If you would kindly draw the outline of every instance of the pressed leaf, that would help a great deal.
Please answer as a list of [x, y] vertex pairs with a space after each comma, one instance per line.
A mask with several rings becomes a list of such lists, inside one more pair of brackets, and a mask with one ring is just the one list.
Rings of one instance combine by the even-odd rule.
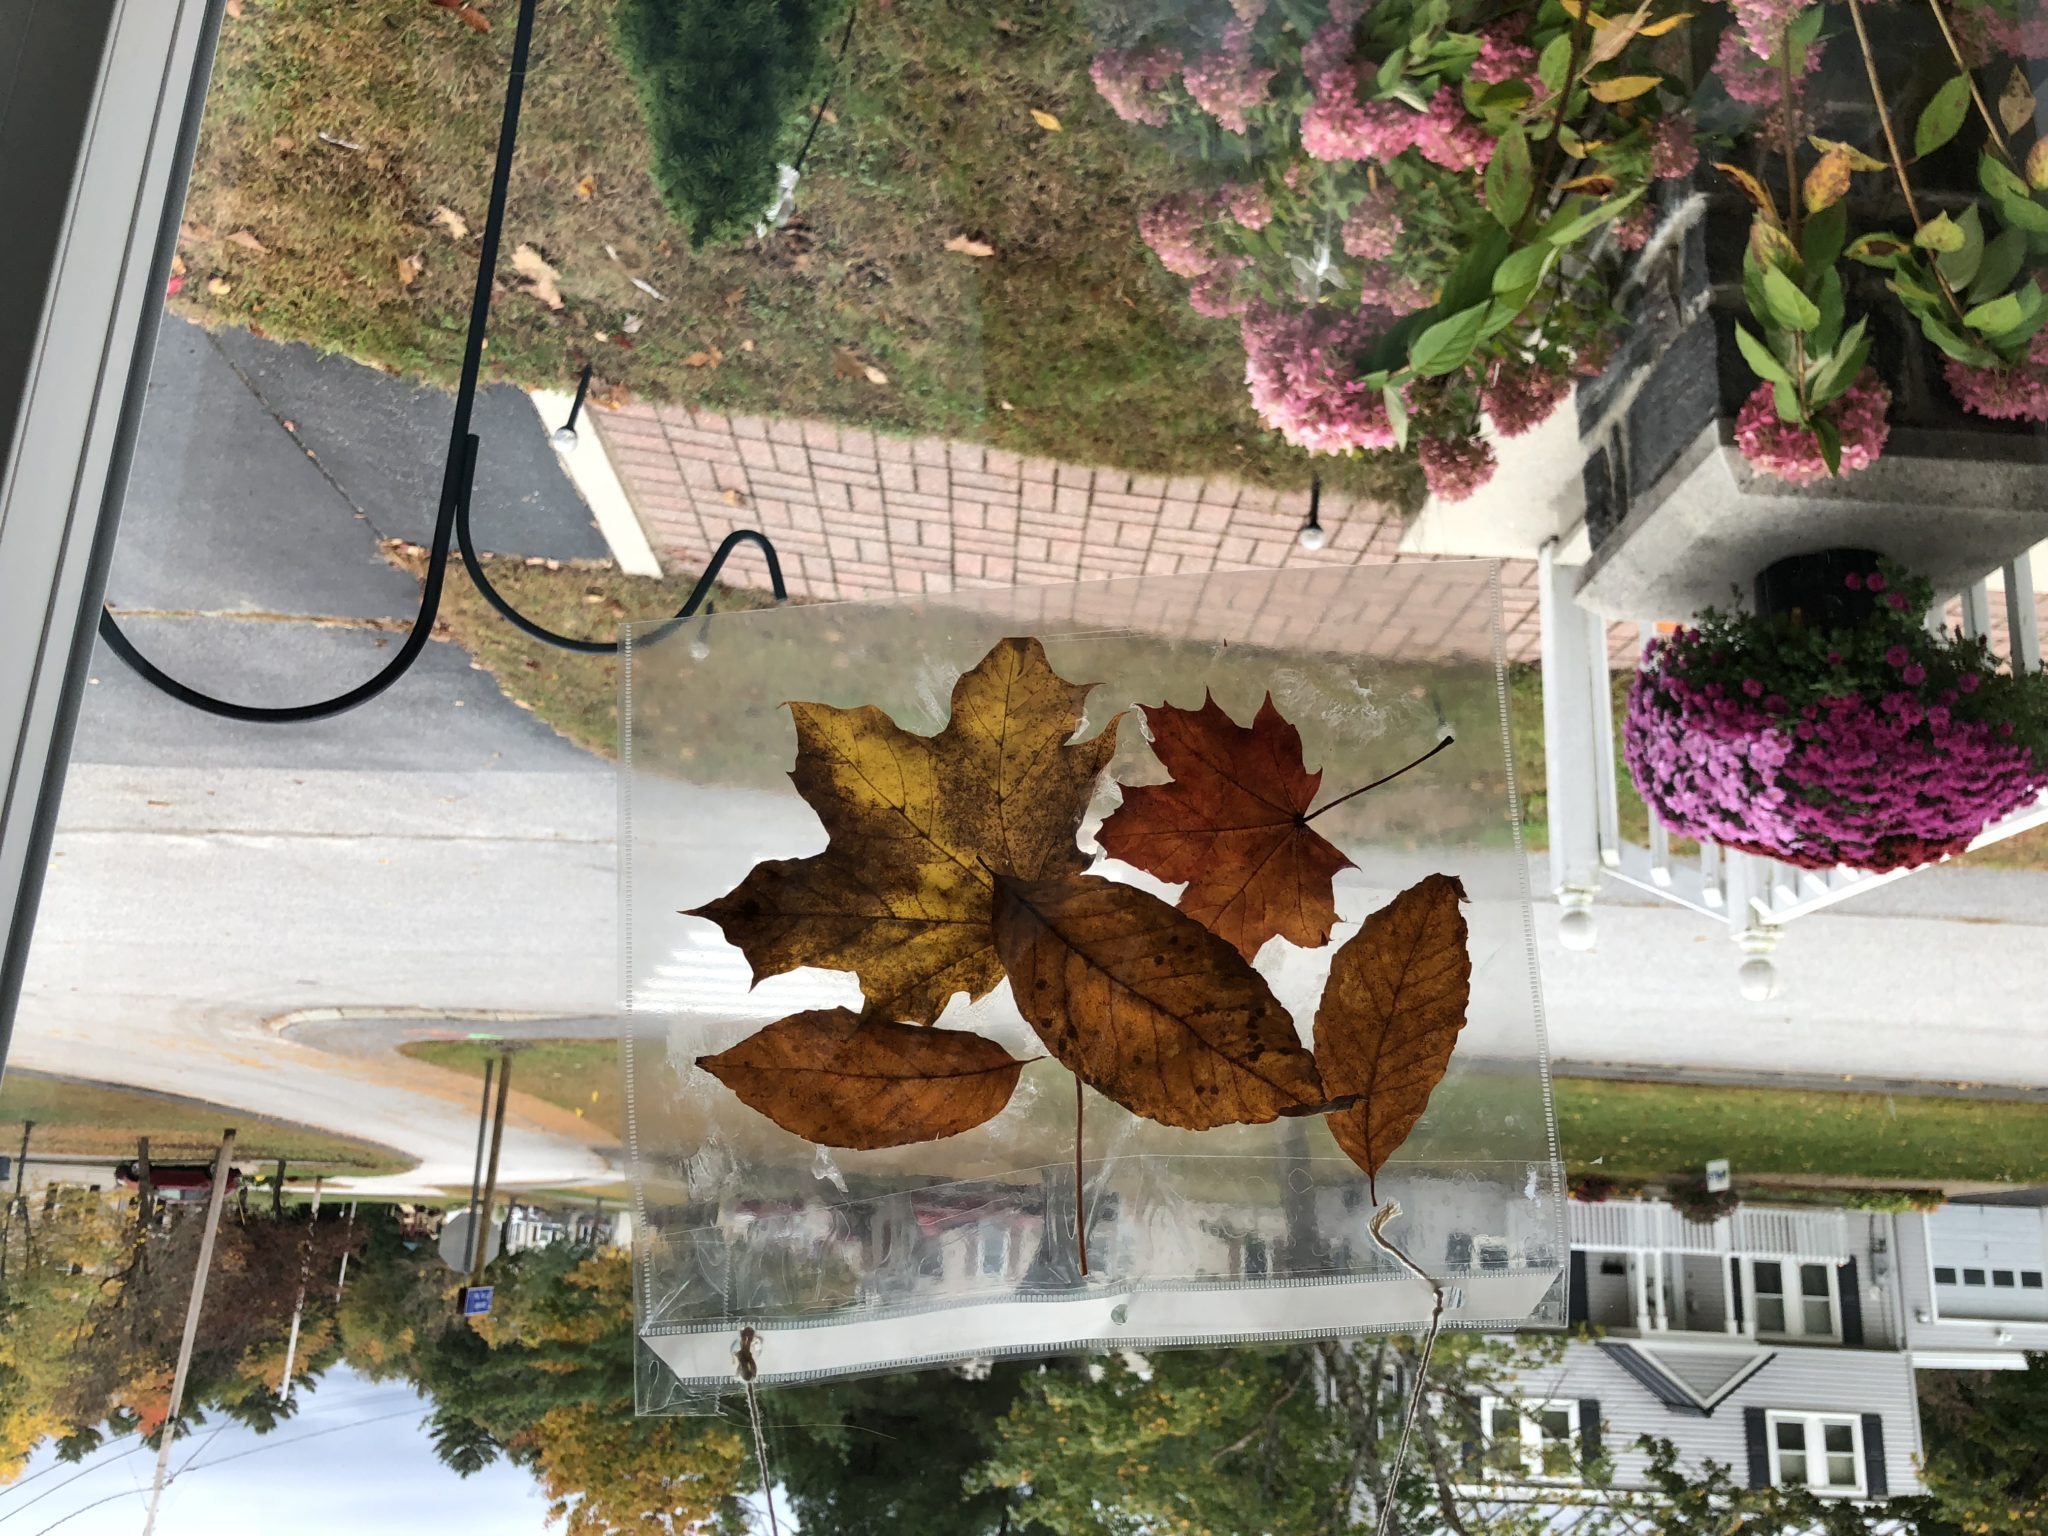
[[1087, 863], [1074, 840], [1099, 776], [1115, 751], [1117, 721], [1087, 741], [1069, 746], [1091, 686], [1068, 683], [1052, 670], [1037, 639], [1011, 638], [999, 642], [955, 687], [948, 725], [930, 738], [903, 731], [878, 708], [792, 703], [799, 750], [791, 779], [829, 833], [827, 850], [809, 858], [763, 861], [732, 892], [689, 914], [711, 918], [749, 959], [755, 979], [811, 966], [855, 972], [874, 1013], [925, 1023], [935, 1020], [956, 990], [978, 998], [998, 985], [1002, 973], [987, 926], [997, 874], [1034, 878], [1077, 871]]
[[1341, 1147], [1373, 1180], [1420, 1120], [1433, 1090], [1446, 1073], [1469, 1007], [1471, 967], [1461, 881], [1433, 873], [1368, 918], [1359, 933], [1337, 951], [1314, 1024], [1315, 1055], [1326, 1091], [1334, 1098], [1356, 1098], [1356, 1104], [1329, 1114], [1330, 1129]]
[[861, 1017], [850, 1009], [838, 1008], [801, 1013], [770, 1025], [719, 1054], [699, 1058], [697, 1062], [747, 1104], [783, 1128], [819, 1145], [864, 1150], [915, 1144], [958, 1134], [992, 1119], [1009, 1101], [1024, 1065], [995, 1042], [963, 1030], [927, 1028]]
[[1923, 158], [1949, 142], [1959, 130], [1970, 108], [1970, 78], [1960, 74], [1945, 82], [1922, 112], [1915, 129], [1914, 152], [1916, 158]]
[[1249, 727], [1241, 727], [1210, 697], [1197, 712], [1165, 706], [1143, 708], [1155, 752], [1174, 779], [1166, 785], [1124, 786], [1124, 801], [1097, 834], [1104, 851], [1163, 880], [1187, 882], [1179, 907], [1250, 959], [1275, 934], [1309, 949], [1326, 943], [1336, 918], [1332, 878], [1352, 861], [1308, 824], [1307, 813], [1320, 787], [1322, 773], [1305, 770], [1301, 736], [1267, 696]]
[[1019, 1010], [1054, 1056], [1084, 1081], [1132, 1112], [1170, 1126], [1196, 1130], [1321, 1111], [1325, 1097], [1314, 1059], [1301, 1045], [1292, 1020], [1259, 974], [1229, 944], [1171, 906], [1140, 889], [1086, 874], [1044, 880], [998, 879], [994, 908], [993, 933]]

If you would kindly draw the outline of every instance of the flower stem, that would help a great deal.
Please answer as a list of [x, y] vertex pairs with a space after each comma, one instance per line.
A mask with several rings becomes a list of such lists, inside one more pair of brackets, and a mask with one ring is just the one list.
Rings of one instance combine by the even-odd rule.
[[1803, 202], [1797, 165], [1796, 140], [1798, 114], [1788, 27], [1781, 32], [1778, 51], [1781, 67], [1781, 100], [1784, 117], [1784, 156], [1787, 187], [1790, 238], [1796, 248], [1800, 239]]
[[1455, 737], [1447, 734], [1425, 753], [1400, 768], [1340, 797], [1305, 815], [1302, 819], [1305, 824], [1346, 802], [1399, 777], [1424, 763], [1453, 744]]
[[[1880, 123], [1895, 174], [1916, 232], [1922, 223], [1916, 199], [1906, 171], [1904, 159], [1886, 102], [1862, 12], [1862, 0], [1849, 0], [1848, 6], [1861, 54], [1865, 64], [1872, 98]], [[1929, 268], [1952, 312], [1960, 321], [1962, 308], [1940, 270], [1938, 262], [1930, 261]]]
[[1085, 1277], [1089, 1275], [1085, 1214], [1083, 1164], [1083, 1119], [1085, 1086], [1077, 1075], [1075, 1081], [1076, 1101], [1075, 1114], [1074, 1193], [1076, 1203], [1075, 1220], [1080, 1276]]
[[[1560, 91], [1542, 166], [1533, 184], [1544, 188], [1547, 198], [1560, 144], [1560, 135], [1579, 68], [1583, 45], [1590, 32], [1590, 6], [1586, 5], [1574, 20], [1565, 75]], [[1539, 199], [1532, 195], [1511, 235], [1510, 246], [1518, 245], [1539, 205]]]
[[1930, 6], [1957, 67], [1968, 81], [1973, 101], [1986, 126], [1992, 145], [2010, 168], [2018, 169], [2017, 163], [1999, 124], [1981, 92], [1973, 71], [1965, 60], [1944, 8], [1940, 0], [1929, 0]]

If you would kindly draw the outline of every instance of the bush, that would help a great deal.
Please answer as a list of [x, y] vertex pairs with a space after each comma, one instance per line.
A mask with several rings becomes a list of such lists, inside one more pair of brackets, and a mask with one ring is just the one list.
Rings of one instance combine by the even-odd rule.
[[809, 122], [804, 107], [825, 84], [832, 66], [823, 44], [851, 0], [622, 0], [616, 23], [621, 56], [634, 77], [654, 148], [653, 177], [671, 214], [687, 225], [693, 246], [751, 232], [776, 196], [779, 164], [794, 156]]
[[1947, 1202], [1944, 1194], [1938, 1189], [1915, 1188], [1911, 1189], [1861, 1189], [1840, 1191], [1838, 1202], [1843, 1208], [1882, 1213], [1899, 1214], [1918, 1211], [1929, 1212], [1940, 1209]]
[[1572, 1199], [1585, 1203], [1604, 1203], [1617, 1192], [1619, 1185], [1616, 1179], [1603, 1173], [1587, 1173], [1575, 1177], [1571, 1180], [1569, 1192]]
[[1671, 1185], [1667, 1190], [1666, 1199], [1686, 1221], [1703, 1225], [1710, 1224], [1733, 1213], [1740, 1205], [1739, 1197], [1734, 1190], [1708, 1192], [1703, 1178], [1697, 1177]]

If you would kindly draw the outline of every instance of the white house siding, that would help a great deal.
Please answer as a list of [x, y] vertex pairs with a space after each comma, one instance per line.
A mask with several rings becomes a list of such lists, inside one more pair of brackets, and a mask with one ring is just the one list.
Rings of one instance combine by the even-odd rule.
[[1945, 1317], [1936, 1302], [1932, 1277], [1933, 1260], [1926, 1215], [1914, 1214], [1897, 1218], [1897, 1253], [1906, 1345], [1922, 1364], [1942, 1365], [1941, 1356], [2001, 1354], [2016, 1362], [2023, 1362], [2023, 1350], [2048, 1351], [2048, 1323]]
[[1878, 1413], [1883, 1417], [1887, 1479], [1892, 1496], [1923, 1491], [1916, 1469], [1921, 1447], [1912, 1367], [1904, 1354], [1825, 1347], [1777, 1347], [1769, 1364], [1724, 1399], [1708, 1417], [1670, 1411], [1595, 1343], [1573, 1340], [1559, 1365], [1523, 1378], [1518, 1387], [1527, 1400], [1596, 1398], [1600, 1403], [1603, 1448], [1613, 1463], [1618, 1486], [1642, 1486], [1648, 1461], [1635, 1444], [1641, 1435], [1670, 1439], [1679, 1449], [1682, 1464], [1696, 1468], [1707, 1458], [1731, 1467], [1738, 1483], [1746, 1480], [1748, 1460], [1744, 1415], [1746, 1407], [1851, 1414]]

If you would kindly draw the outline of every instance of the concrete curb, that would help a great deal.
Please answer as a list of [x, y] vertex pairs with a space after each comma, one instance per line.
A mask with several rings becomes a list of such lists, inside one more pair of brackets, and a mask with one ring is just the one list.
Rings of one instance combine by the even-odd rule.
[[[558, 453], [564, 472], [590, 509], [618, 567], [627, 574], [659, 578], [661, 566], [594, 422], [586, 411], [578, 432], [576, 446]], [[546, 431], [550, 434], [567, 419], [575, 398], [567, 391], [533, 390], [527, 393]]]

